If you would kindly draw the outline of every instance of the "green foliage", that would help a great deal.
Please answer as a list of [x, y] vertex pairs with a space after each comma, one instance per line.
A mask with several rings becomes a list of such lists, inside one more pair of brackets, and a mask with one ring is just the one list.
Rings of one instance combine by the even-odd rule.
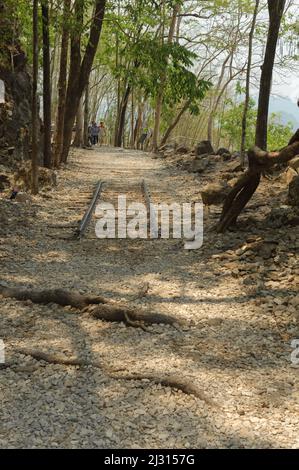
[[167, 116], [176, 104], [184, 100], [190, 101], [190, 111], [194, 113], [198, 112], [198, 102], [204, 98], [206, 92], [211, 86], [210, 82], [198, 79], [192, 71], [197, 55], [186, 47], [176, 42], [170, 44], [165, 38], [161, 39], [161, 28], [165, 28], [165, 37], [170, 24], [173, 6], [184, 3], [180, 1], [165, 1], [165, 8], [162, 13], [162, 3], [154, 0], [140, 0], [138, 1], [121, 1], [109, 11], [102, 39], [102, 45], [100, 57], [100, 61], [105, 64], [119, 84], [123, 92], [128, 85], [134, 89], [135, 94], [141, 94], [151, 101], [155, 100], [163, 87], [163, 116]]
[[[221, 136], [227, 139], [233, 149], [240, 149], [241, 145], [241, 128], [244, 106], [243, 102], [235, 104], [231, 100], [227, 100], [225, 112], [223, 114], [219, 119], [221, 128]], [[281, 123], [281, 115], [272, 113], [269, 119], [268, 134], [268, 146], [269, 150], [278, 150], [286, 145], [290, 138], [293, 132], [293, 126], [290, 122], [286, 125]], [[246, 147], [248, 148], [254, 144], [255, 138], [255, 130], [257, 115], [257, 110], [255, 105], [255, 101], [251, 99], [249, 105], [247, 120], [247, 126]]]
[[268, 148], [271, 150], [279, 150], [287, 145], [293, 133], [293, 126], [290, 122], [286, 125], [281, 123], [281, 114], [271, 113], [268, 129]]

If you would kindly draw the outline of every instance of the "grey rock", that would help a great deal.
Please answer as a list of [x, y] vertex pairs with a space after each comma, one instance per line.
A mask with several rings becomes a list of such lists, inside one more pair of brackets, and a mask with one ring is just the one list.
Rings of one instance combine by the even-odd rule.
[[293, 169], [298, 173], [299, 173], [299, 155], [295, 157], [290, 161], [289, 162], [289, 167]]
[[202, 141], [197, 144], [195, 151], [196, 155], [202, 155], [207, 154], [211, 155], [214, 154], [214, 150], [210, 141], [208, 140], [204, 141]]
[[201, 194], [203, 202], [206, 205], [221, 204], [224, 200], [230, 190], [230, 187], [224, 182], [220, 182], [222, 183], [213, 183], [208, 185], [201, 190]]
[[189, 168], [189, 171], [192, 172], [197, 173], [201, 173], [205, 171], [209, 165], [210, 164], [210, 160], [207, 156], [206, 158], [195, 158], [192, 162]]

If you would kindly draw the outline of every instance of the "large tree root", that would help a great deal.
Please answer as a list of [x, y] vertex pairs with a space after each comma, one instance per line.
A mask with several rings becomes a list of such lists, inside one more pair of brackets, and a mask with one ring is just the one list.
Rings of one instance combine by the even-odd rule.
[[131, 308], [124, 304], [120, 304], [110, 299], [105, 298], [101, 296], [87, 296], [59, 289], [49, 290], [21, 290], [17, 288], [13, 288], [5, 287], [0, 285], [0, 294], [5, 298], [13, 298], [22, 301], [28, 300], [38, 304], [45, 304], [54, 303], [63, 306], [70, 306], [82, 311], [88, 312], [95, 318], [105, 321], [114, 322], [123, 322], [129, 326], [141, 328], [146, 331], [144, 324], [150, 325], [153, 324], [166, 324], [176, 327], [176, 324], [181, 324], [183, 323], [173, 317], [166, 315], [139, 310]]
[[63, 306], [70, 306], [81, 310], [91, 304], [99, 304], [106, 303], [110, 300], [100, 296], [85, 296], [78, 293], [66, 291], [61, 289], [43, 290], [31, 290], [27, 289], [23, 290], [18, 288], [11, 288], [0, 285], [0, 294], [5, 298], [13, 298], [21, 301], [30, 300], [34, 303], [41, 304], [45, 304], [54, 303]]
[[148, 325], [153, 324], [160, 324], [175, 325], [176, 323], [180, 324], [181, 322], [173, 317], [166, 315], [155, 313], [147, 313], [149, 312], [134, 309], [118, 304], [114, 303], [114, 304], [87, 307], [87, 311], [94, 317], [102, 320], [116, 322], [132, 323], [141, 322]]
[[[112, 371], [102, 364], [98, 362], [91, 362], [74, 357], [67, 357], [30, 349], [19, 349], [17, 352], [26, 356], [30, 356], [38, 361], [43, 361], [50, 364], [58, 364], [67, 366], [90, 367], [101, 369], [108, 377], [115, 380], [136, 381], [142, 381], [147, 380], [151, 383], [160, 384], [160, 385], [181, 391], [185, 394], [194, 396], [205, 402], [209, 405], [214, 407], [218, 405], [202, 390], [197, 387], [190, 381], [172, 376], [171, 375], [163, 377], [150, 374], [143, 375], [135, 374], [126, 375], [116, 374], [115, 371]], [[14, 364], [10, 364], [11, 367]]]
[[223, 233], [232, 225], [236, 222], [239, 215], [252, 197], [260, 183], [261, 175], [272, 167], [277, 164], [286, 163], [299, 153], [299, 128], [290, 141], [287, 147], [283, 148], [280, 152], [271, 153], [263, 151], [257, 147], [250, 149], [248, 153], [249, 163], [249, 170], [239, 179], [225, 199], [221, 216], [216, 228], [219, 233]]

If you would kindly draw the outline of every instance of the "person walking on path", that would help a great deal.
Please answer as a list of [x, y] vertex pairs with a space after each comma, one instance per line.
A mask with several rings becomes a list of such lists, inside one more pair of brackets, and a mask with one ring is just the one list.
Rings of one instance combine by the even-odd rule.
[[142, 131], [140, 138], [138, 142], [138, 147], [136, 148], [140, 148], [142, 150], [146, 150], [148, 146], [150, 139], [152, 136], [152, 129], [147, 128], [143, 128]]
[[101, 121], [99, 127], [99, 141], [100, 145], [104, 145], [105, 140], [106, 136], [106, 129], [105, 125], [103, 121]]
[[96, 123], [97, 122], [93, 121], [91, 127], [91, 141], [92, 145], [96, 145], [98, 143], [99, 133], [99, 128]]

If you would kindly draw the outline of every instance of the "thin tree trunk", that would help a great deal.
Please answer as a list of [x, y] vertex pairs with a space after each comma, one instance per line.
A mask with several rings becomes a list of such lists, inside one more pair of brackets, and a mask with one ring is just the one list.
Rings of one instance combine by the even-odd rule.
[[251, 29], [250, 31], [249, 38], [248, 57], [246, 79], [246, 90], [244, 108], [242, 122], [241, 148], [241, 163], [244, 167], [245, 152], [246, 140], [247, 122], [247, 118], [249, 106], [250, 96], [250, 85], [251, 71], [252, 57], [253, 41], [255, 29], [259, 6], [260, 0], [256, 0], [255, 8], [254, 10]]
[[[72, 130], [80, 100], [85, 88], [90, 75], [91, 70], [101, 34], [106, 5], [106, 0], [96, 0], [95, 9], [88, 42], [82, 64], [81, 61], [81, 54], [80, 50], [81, 44], [81, 36], [77, 29], [72, 33], [71, 62], [66, 101], [64, 124], [64, 134], [63, 147], [61, 157], [62, 162], [66, 162], [69, 152], [72, 136]], [[83, 21], [82, 0], [77, 0], [75, 4], [77, 13], [78, 26], [82, 25]]]
[[123, 143], [124, 131], [125, 124], [126, 112], [130, 95], [131, 91], [131, 86], [127, 85], [125, 92], [125, 93], [121, 102], [120, 110], [119, 115], [119, 123], [117, 131], [116, 145], [117, 147], [121, 147]]
[[133, 91], [132, 89], [131, 100], [131, 144], [130, 142], [131, 148], [134, 148], [134, 120], [135, 112], [134, 95]]
[[[155, 121], [153, 133], [153, 152], [157, 152], [159, 145], [160, 126], [163, 103], [164, 92], [165, 84], [167, 78], [167, 74], [166, 69], [162, 77], [161, 76], [161, 81], [160, 90], [157, 97], [155, 111]], [[178, 4], [174, 6], [173, 11], [170, 27], [168, 35], [168, 44], [171, 45], [173, 41], [175, 33], [175, 29], [178, 15], [181, 6]], [[162, 42], [164, 35], [164, 28], [162, 28]]]
[[[114, 138], [114, 146], [117, 147], [118, 137], [118, 133], [120, 117], [121, 94], [121, 84], [120, 77], [118, 77], [117, 82], [117, 94], [116, 115], [115, 119]], [[119, 67], [120, 58], [119, 55], [119, 34], [117, 30], [116, 34], [116, 38], [115, 59], [115, 64], [117, 71]], [[118, 18], [120, 18], [120, 2], [118, 2]]]
[[135, 125], [134, 132], [134, 147], [138, 146], [138, 140], [140, 132], [141, 126], [142, 126], [143, 110], [144, 106], [143, 103], [139, 103], [138, 108], [138, 114]]
[[51, 75], [50, 64], [50, 48], [49, 25], [49, 9], [48, 0], [42, 0], [42, 19], [43, 41], [43, 104], [44, 126], [44, 166], [51, 169], [52, 163], [51, 134], [51, 127], [52, 123], [51, 114], [51, 80], [50, 73]]
[[75, 0], [74, 7], [74, 18], [75, 24], [71, 30], [70, 65], [65, 107], [64, 121], [63, 140], [61, 159], [62, 163], [66, 163], [73, 136], [73, 128], [80, 100], [80, 96], [78, 96], [79, 80], [79, 73], [81, 65], [81, 39], [83, 26], [84, 10], [84, 6], [81, 0]]
[[74, 146], [77, 147], [82, 147], [83, 145], [83, 137], [84, 117], [83, 98], [84, 97], [82, 97], [79, 103], [79, 105], [76, 118], [76, 132], [74, 142]]
[[233, 56], [234, 54], [232, 50], [222, 64], [221, 71], [218, 82], [215, 92], [215, 97], [218, 93], [217, 100], [212, 95], [211, 102], [211, 111], [209, 115], [207, 126], [207, 139], [212, 142], [213, 138], [213, 134], [214, 122], [215, 115], [222, 96], [225, 90], [229, 83], [228, 81], [223, 85], [221, 90], [221, 85], [224, 77], [227, 64], [230, 59], [230, 70], [232, 66]]
[[38, 150], [38, 112], [37, 93], [38, 71], [38, 0], [33, 0], [33, 71], [32, 94], [32, 194], [38, 194], [38, 157], [39, 159]]
[[57, 168], [60, 164], [60, 160], [63, 144], [63, 140], [64, 118], [66, 97], [67, 77], [68, 54], [69, 44], [69, 30], [67, 26], [67, 19], [70, 13], [71, 0], [65, 0], [64, 5], [63, 22], [64, 20], [61, 42], [60, 69], [59, 73], [58, 88], [58, 106], [56, 126], [55, 135], [55, 145], [54, 164]]
[[160, 147], [161, 146], [165, 145], [171, 134], [179, 122], [181, 118], [187, 110], [190, 105], [190, 100], [187, 100], [179, 112], [166, 131], [160, 143]]
[[268, 124], [269, 106], [273, 72], [277, 45], [282, 16], [284, 11], [286, 0], [268, 0], [268, 7], [270, 20], [269, 25], [268, 35], [266, 48], [260, 83], [260, 88], [257, 119], [256, 126], [256, 145], [262, 149], [267, 150], [267, 136]]
[[87, 147], [90, 145], [89, 140], [88, 130], [89, 124], [89, 81], [86, 86], [85, 93], [84, 115], [84, 146]]

